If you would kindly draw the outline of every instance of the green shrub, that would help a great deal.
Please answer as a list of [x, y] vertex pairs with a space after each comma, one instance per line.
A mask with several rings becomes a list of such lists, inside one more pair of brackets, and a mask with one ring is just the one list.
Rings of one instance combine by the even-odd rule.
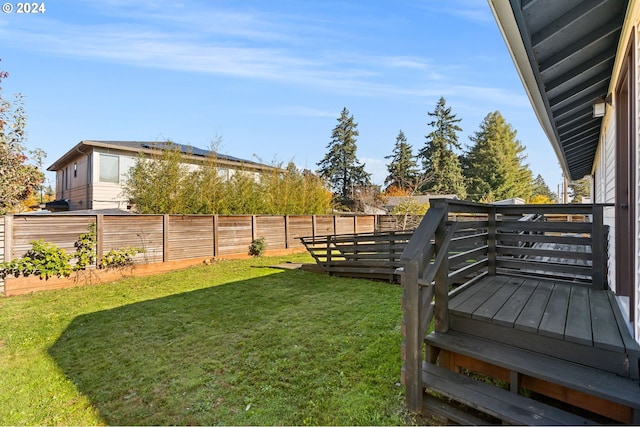
[[96, 254], [95, 250], [96, 244], [96, 227], [95, 223], [90, 223], [88, 233], [82, 233], [74, 244], [76, 251], [74, 256], [78, 260], [73, 268], [74, 271], [86, 269], [89, 266], [94, 264], [96, 260]]
[[40, 240], [31, 242], [32, 248], [21, 258], [0, 264], [0, 277], [3, 278], [10, 274], [15, 277], [24, 276], [37, 275], [42, 279], [48, 279], [53, 276], [62, 277], [68, 277], [73, 271], [70, 261], [73, 257], [64, 250], [51, 243]]
[[129, 247], [127, 248], [122, 248], [108, 251], [106, 254], [104, 254], [99, 265], [99, 268], [119, 268], [131, 265], [133, 264], [133, 258], [139, 253], [145, 252], [142, 248]]
[[260, 256], [266, 251], [267, 245], [264, 237], [261, 237], [254, 240], [249, 247], [249, 255], [254, 256]]

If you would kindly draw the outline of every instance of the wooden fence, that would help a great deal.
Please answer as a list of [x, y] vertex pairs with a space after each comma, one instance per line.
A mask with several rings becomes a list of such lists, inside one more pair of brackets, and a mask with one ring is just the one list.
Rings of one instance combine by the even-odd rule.
[[[130, 247], [144, 248], [144, 252], [137, 255], [135, 260], [137, 264], [172, 263], [177, 266], [193, 264], [212, 257], [230, 257], [247, 255], [250, 244], [257, 238], [263, 237], [267, 244], [267, 253], [285, 253], [305, 250], [299, 238], [306, 236], [318, 236], [374, 232], [381, 220], [375, 215], [228, 215], [97, 215], [49, 214], [45, 215], [11, 215], [0, 218], [0, 261], [22, 257], [31, 247], [31, 242], [40, 239], [54, 244], [70, 253], [76, 252], [74, 245], [80, 234], [87, 232], [91, 223], [95, 223], [97, 238], [96, 250], [98, 259], [109, 250]], [[0, 280], [0, 294], [5, 292], [5, 283]]]

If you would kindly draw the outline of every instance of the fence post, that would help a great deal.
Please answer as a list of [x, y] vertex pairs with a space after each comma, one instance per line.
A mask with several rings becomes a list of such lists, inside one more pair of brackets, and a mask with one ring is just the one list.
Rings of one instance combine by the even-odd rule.
[[603, 206], [599, 205], [594, 205], [592, 215], [592, 230], [591, 235], [592, 245], [591, 249], [592, 253], [592, 285], [594, 289], [607, 289], [607, 281], [605, 276], [607, 257], [607, 249], [608, 243], [606, 240], [604, 223], [603, 218]]
[[316, 219], [316, 215], [312, 215], [312, 234], [313, 240], [315, 243], [316, 231], [316, 226], [317, 228]]
[[4, 257], [4, 261], [7, 262], [11, 261], [13, 258], [13, 239], [14, 229], [13, 222], [14, 224], [14, 219], [13, 215], [5, 215], [5, 224]]
[[287, 249], [290, 247], [290, 243], [289, 238], [290, 240], [289, 229], [289, 215], [284, 215], [284, 221], [285, 241], [285, 249]]
[[219, 219], [217, 214], [214, 214], [213, 217], [213, 257], [214, 257], [218, 256], [219, 250], [218, 231]]
[[419, 269], [419, 261], [415, 259], [411, 259], [405, 263], [401, 281], [404, 288], [404, 312], [405, 336], [403, 345], [404, 351], [404, 376], [407, 408], [411, 411], [416, 412], [421, 411], [423, 390], [422, 383], [422, 338], [419, 333], [420, 325], [420, 287], [418, 283]]
[[257, 219], [256, 215], [251, 215], [251, 230], [252, 238], [251, 236], [252, 242], [256, 240], [258, 236], [256, 235], [257, 225]]
[[95, 216], [96, 226], [96, 266], [100, 266], [104, 252], [104, 214], [99, 214]]
[[[434, 310], [435, 320], [435, 331], [441, 333], [446, 333], [449, 329], [449, 313], [448, 308], [449, 294], [449, 265], [448, 254], [445, 254], [443, 259], [435, 275], [435, 306]], [[441, 205], [445, 208], [444, 216], [438, 225], [435, 235], [435, 257], [440, 251], [448, 249], [443, 248], [445, 239], [447, 232], [446, 225], [448, 218], [449, 205], [446, 202]]]
[[[5, 238], [6, 234], [5, 227], [5, 216], [0, 216], [0, 263], [5, 262]], [[5, 292], [4, 279], [0, 277], [0, 294], [4, 296]]]
[[169, 215], [165, 214], [163, 217], [163, 262], [168, 262], [170, 253], [169, 242], [169, 226], [170, 222]]

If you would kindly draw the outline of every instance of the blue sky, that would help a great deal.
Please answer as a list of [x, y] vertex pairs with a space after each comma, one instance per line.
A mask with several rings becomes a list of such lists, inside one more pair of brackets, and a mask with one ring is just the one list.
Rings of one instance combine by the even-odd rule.
[[554, 192], [562, 178], [557, 159], [537, 121], [486, 0], [347, 0], [343, 1], [259, 0], [200, 1], [126, 0], [81, 1], [48, 0], [43, 14], [0, 13], [0, 68], [11, 74], [2, 84], [5, 99], [18, 92], [25, 96], [29, 148], [41, 147], [47, 154], [47, 167], [82, 139], [172, 141], [206, 149], [218, 135], [221, 139], [220, 152], [250, 160], [294, 162], [301, 167], [315, 170], [326, 152], [332, 131], [343, 107], [348, 108], [358, 125], [358, 156], [377, 184], [382, 184], [387, 173], [385, 157], [391, 154], [399, 129], [404, 132], [416, 153], [430, 131], [428, 114], [442, 95], [461, 122], [460, 141], [465, 147], [487, 113], [498, 110], [518, 132], [518, 138], [526, 147], [528, 162], [535, 175], [540, 173]]

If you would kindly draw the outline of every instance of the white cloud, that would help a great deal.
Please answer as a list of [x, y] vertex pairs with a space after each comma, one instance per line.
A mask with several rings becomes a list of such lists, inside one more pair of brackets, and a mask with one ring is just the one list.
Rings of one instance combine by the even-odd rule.
[[358, 159], [365, 164], [365, 170], [372, 175], [372, 183], [376, 185], [384, 185], [385, 178], [387, 177], [388, 173], [385, 161], [381, 159], [375, 158], [368, 158], [367, 157]]

